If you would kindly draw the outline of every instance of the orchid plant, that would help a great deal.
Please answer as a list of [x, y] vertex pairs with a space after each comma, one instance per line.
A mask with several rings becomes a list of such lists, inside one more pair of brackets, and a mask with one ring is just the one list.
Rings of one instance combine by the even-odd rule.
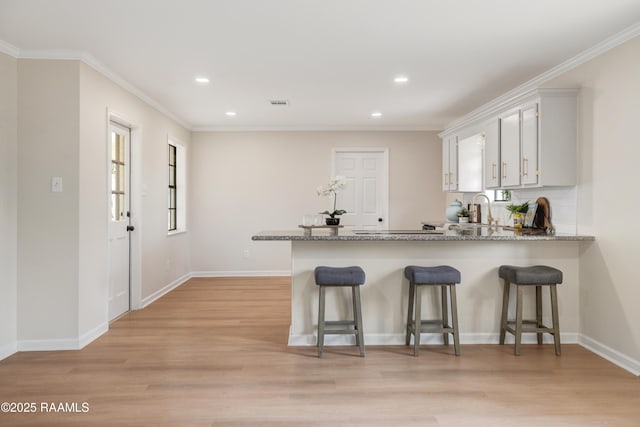
[[324, 186], [320, 185], [317, 189], [318, 196], [333, 196], [333, 212], [326, 211], [320, 213], [329, 215], [332, 219], [347, 212], [342, 209], [336, 209], [337, 192], [345, 187], [346, 183], [346, 177], [338, 175], [331, 179], [328, 184]]

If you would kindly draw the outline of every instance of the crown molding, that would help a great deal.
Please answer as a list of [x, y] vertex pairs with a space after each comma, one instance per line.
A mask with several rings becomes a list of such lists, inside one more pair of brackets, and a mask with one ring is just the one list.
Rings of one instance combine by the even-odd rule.
[[107, 67], [90, 54], [82, 51], [66, 50], [22, 50], [0, 40], [0, 51], [4, 52], [19, 59], [58, 60], [74, 60], [82, 62], [119, 86], [126, 91], [132, 94], [153, 108], [176, 122], [190, 131], [192, 130], [192, 126], [168, 110], [158, 102], [130, 83]]
[[504, 108], [515, 99], [525, 96], [539, 87], [543, 84], [573, 69], [634, 38], [640, 36], [640, 21], [624, 30], [608, 38], [554, 67], [485, 104], [473, 110], [469, 113], [455, 120], [447, 125], [446, 130], [442, 133], [447, 134], [460, 128], [487, 118], [492, 114]]
[[6, 54], [15, 58], [18, 58], [20, 51], [18, 48], [2, 40], [0, 40], [0, 52]]
[[437, 132], [441, 131], [441, 127], [436, 128], [427, 126], [420, 127], [416, 126], [405, 127], [399, 126], [377, 126], [373, 127], [359, 126], [358, 127], [350, 126], [341, 127], [337, 126], [286, 126], [282, 127], [276, 126], [272, 127], [264, 126], [240, 126], [236, 127], [220, 126], [208, 126], [204, 127], [192, 127], [191, 132], [284, 132]]

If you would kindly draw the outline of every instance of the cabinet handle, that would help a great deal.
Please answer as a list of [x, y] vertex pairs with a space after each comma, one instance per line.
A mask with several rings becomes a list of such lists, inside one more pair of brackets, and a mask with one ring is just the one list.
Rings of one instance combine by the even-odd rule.
[[522, 176], [528, 176], [528, 158], [523, 158], [522, 163], [522, 170], [523, 168]]
[[444, 185], [448, 186], [449, 185], [448, 178], [449, 174], [447, 173], [445, 173], [444, 176]]
[[507, 178], [507, 164], [506, 162], [502, 162], [502, 178], [505, 179]]
[[496, 163], [492, 163], [492, 179], [495, 180], [496, 178], [496, 171], [497, 167]]

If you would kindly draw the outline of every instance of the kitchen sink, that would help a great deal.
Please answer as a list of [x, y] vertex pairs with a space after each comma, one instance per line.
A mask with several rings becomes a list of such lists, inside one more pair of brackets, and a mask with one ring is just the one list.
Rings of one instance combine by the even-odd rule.
[[354, 230], [353, 233], [357, 235], [441, 235], [445, 233], [442, 231], [428, 230]]

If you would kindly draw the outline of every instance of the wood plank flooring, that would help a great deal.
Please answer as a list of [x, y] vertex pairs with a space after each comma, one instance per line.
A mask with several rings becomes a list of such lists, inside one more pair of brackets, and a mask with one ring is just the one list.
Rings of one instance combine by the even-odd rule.
[[[0, 362], [0, 402], [36, 402], [38, 413], [0, 413], [0, 426], [431, 426], [640, 426], [640, 379], [577, 345], [564, 345], [562, 357], [555, 357], [552, 346], [525, 345], [520, 357], [513, 356], [513, 346], [483, 345], [462, 345], [462, 357], [454, 357], [452, 346], [425, 346], [416, 359], [408, 346], [368, 346], [366, 358], [360, 358], [355, 347], [326, 347], [324, 359], [317, 359], [315, 347], [287, 347], [287, 338], [290, 315], [290, 286], [288, 278], [197, 278], [190, 281], [143, 310], [130, 313], [112, 324], [109, 332], [81, 351], [18, 353]], [[41, 413], [40, 403], [76, 402], [80, 413]], [[88, 412], [81, 413], [83, 401], [89, 404]]]

